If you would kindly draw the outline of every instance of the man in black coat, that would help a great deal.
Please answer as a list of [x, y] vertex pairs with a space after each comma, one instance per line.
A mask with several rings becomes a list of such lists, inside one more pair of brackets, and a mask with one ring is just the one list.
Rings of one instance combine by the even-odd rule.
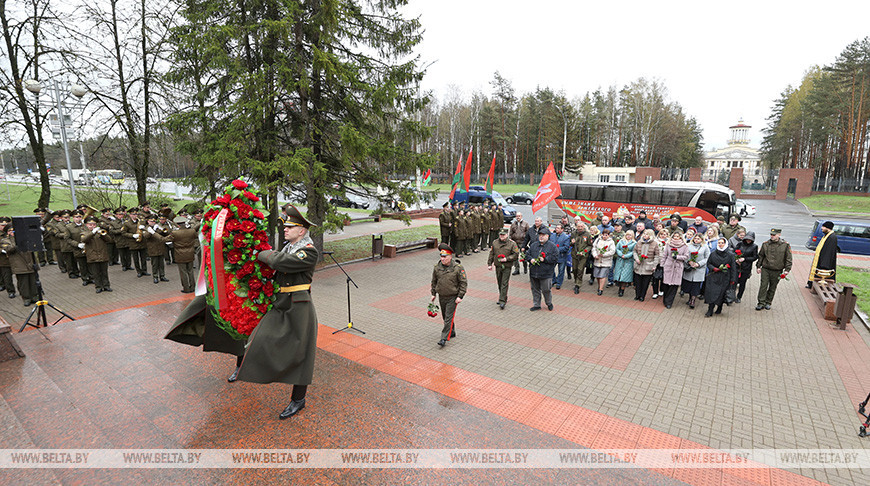
[[533, 303], [531, 311], [541, 310], [541, 297], [542, 293], [548, 310], [553, 311], [551, 289], [555, 266], [558, 259], [558, 250], [554, 243], [549, 241], [549, 229], [542, 225], [538, 230], [538, 239], [530, 244], [526, 257], [529, 261], [531, 267], [529, 272]]
[[816, 249], [806, 287], [811, 289], [813, 281], [824, 280], [835, 280], [836, 274], [838, 243], [837, 236], [833, 231], [834, 225], [832, 221], [827, 221], [822, 224], [822, 231], [824, 235], [821, 240]]

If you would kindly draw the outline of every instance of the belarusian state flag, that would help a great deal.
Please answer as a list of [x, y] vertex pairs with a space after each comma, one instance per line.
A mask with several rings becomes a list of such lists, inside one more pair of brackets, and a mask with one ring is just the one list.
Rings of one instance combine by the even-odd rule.
[[467, 193], [469, 191], [469, 187], [471, 174], [472, 162], [472, 150], [470, 150], [466, 164], [464, 172], [464, 186]]
[[491, 193], [493, 189], [493, 184], [495, 167], [496, 163], [496, 154], [494, 154], [490, 169], [489, 170], [487, 179], [486, 183], [484, 187], [486, 192]]
[[457, 165], [454, 175], [452, 183], [452, 189], [450, 193], [449, 198], [451, 201], [453, 198], [457, 188], [461, 180], [461, 158]]
[[422, 185], [425, 186], [429, 185], [431, 182], [431, 169], [428, 169], [422, 178]]
[[538, 211], [556, 198], [561, 194], [561, 188], [552, 162], [551, 161], [542, 178], [538, 189], [534, 197], [532, 208], [533, 213]]

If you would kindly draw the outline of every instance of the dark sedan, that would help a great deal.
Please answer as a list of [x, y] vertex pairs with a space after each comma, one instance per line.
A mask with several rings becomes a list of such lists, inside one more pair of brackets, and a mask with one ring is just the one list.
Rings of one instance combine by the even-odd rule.
[[518, 192], [506, 198], [506, 201], [510, 204], [522, 204], [531, 205], [535, 196], [527, 192]]
[[329, 200], [329, 203], [338, 207], [343, 207], [357, 209], [368, 209], [369, 205], [368, 201], [358, 196], [354, 195], [348, 195], [344, 197], [335, 197]]

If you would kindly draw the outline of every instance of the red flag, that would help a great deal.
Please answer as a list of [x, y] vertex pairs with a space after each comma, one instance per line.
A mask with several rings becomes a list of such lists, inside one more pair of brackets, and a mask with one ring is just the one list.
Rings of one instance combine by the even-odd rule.
[[457, 165], [454, 175], [452, 183], [452, 189], [449, 198], [451, 200], [453, 199], [457, 188], [460, 182], [461, 176], [461, 158]]
[[494, 153], [493, 159], [488, 175], [485, 187], [485, 191], [491, 193], [493, 189], [494, 174], [495, 170], [496, 160], [496, 154]]
[[557, 177], [555, 171], [553, 163], [551, 161], [542, 178], [538, 189], [533, 200], [532, 209], [533, 213], [537, 212], [559, 196], [561, 193], [561, 188]]
[[463, 176], [464, 180], [464, 186], [467, 193], [469, 191], [469, 187], [471, 174], [472, 162], [472, 150], [470, 150], [466, 164]]

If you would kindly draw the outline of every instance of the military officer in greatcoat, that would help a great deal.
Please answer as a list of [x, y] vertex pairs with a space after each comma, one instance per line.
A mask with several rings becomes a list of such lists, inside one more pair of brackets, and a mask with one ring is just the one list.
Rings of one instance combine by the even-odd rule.
[[312, 382], [316, 352], [317, 318], [310, 291], [314, 270], [320, 256], [308, 233], [312, 224], [294, 206], [288, 205], [284, 226], [284, 235], [287, 242], [281, 251], [264, 250], [257, 254], [257, 259], [276, 270], [275, 280], [281, 286], [272, 308], [261, 320], [250, 336], [247, 350], [238, 373], [239, 380], [257, 383], [268, 383], [279, 382], [293, 385], [290, 404], [279, 414], [279, 419], [289, 418], [304, 408], [307, 388]]
[[431, 283], [432, 302], [438, 297], [442, 313], [444, 325], [438, 345], [442, 347], [452, 338], [456, 336], [454, 325], [454, 319], [456, 307], [463, 299], [467, 290], [467, 278], [465, 270], [459, 262], [453, 260], [453, 250], [449, 245], [442, 243], [439, 247], [440, 261], [434, 266]]
[[487, 264], [490, 271], [495, 267], [499, 294], [498, 306], [504, 310], [507, 299], [510, 275], [514, 262], [519, 258], [519, 249], [517, 244], [512, 240], [508, 238], [509, 229], [503, 227], [499, 232], [499, 236], [492, 244]]
[[176, 263], [178, 267], [180, 279], [182, 287], [182, 293], [193, 293], [196, 284], [193, 264], [195, 256], [198, 239], [196, 230], [190, 227], [190, 223], [186, 218], [179, 216], [175, 220], [176, 229], [173, 230], [170, 236], [174, 245], [175, 251]]
[[81, 237], [81, 241], [84, 245], [84, 252], [86, 261], [92, 278], [96, 288], [96, 293], [108, 292], [112, 292], [110, 285], [108, 274], [108, 268], [110, 257], [109, 242], [111, 241], [111, 237], [106, 230], [99, 226], [99, 220], [91, 215], [85, 221], [85, 225], [87, 229], [82, 232]]

